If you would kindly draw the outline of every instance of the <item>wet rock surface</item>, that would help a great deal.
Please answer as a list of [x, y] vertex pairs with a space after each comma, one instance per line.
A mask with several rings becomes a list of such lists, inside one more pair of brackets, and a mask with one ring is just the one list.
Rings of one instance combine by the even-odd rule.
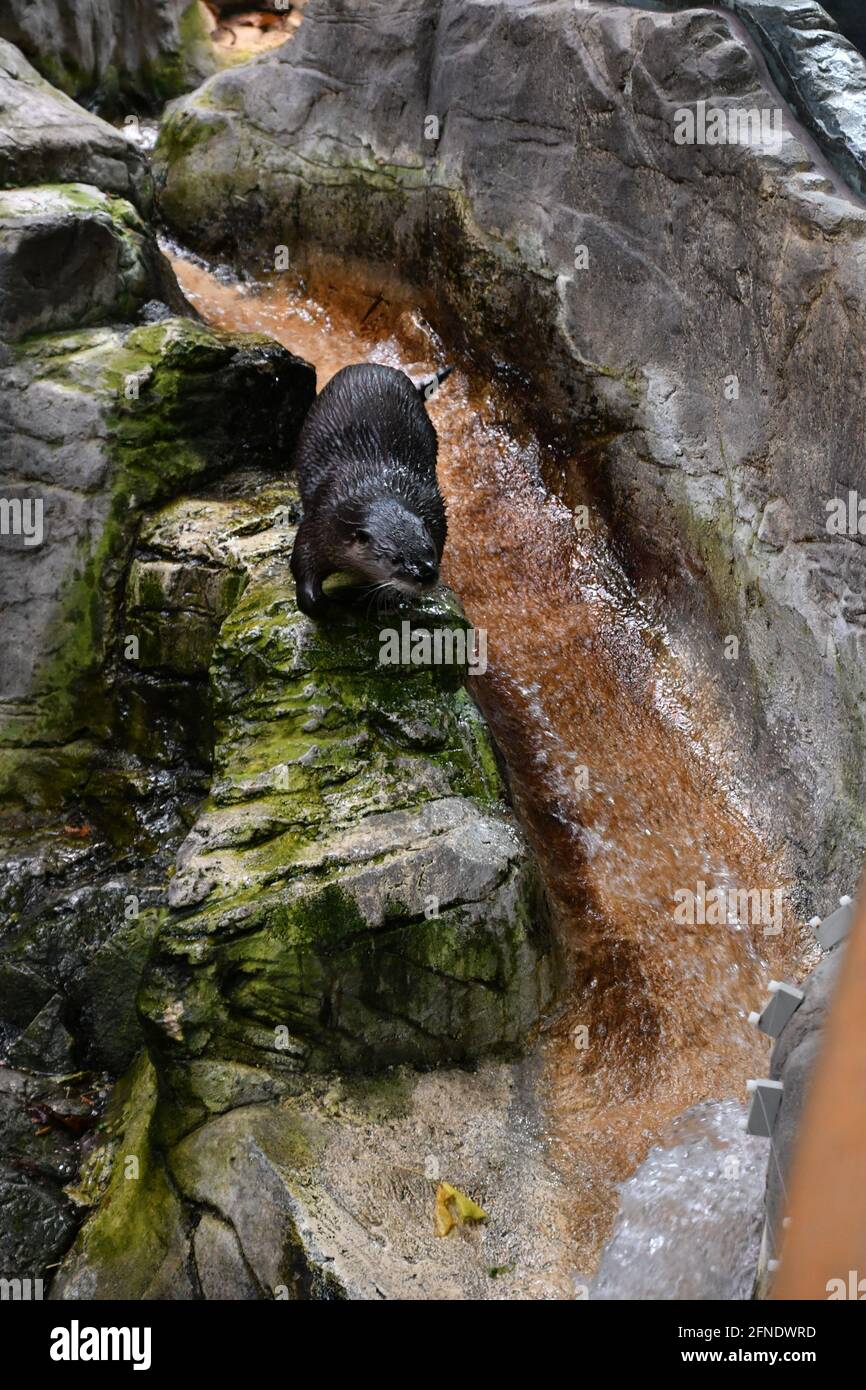
[[[30, 1066], [37, 1071], [75, 1070], [77, 1066], [103, 1068], [117, 1075], [131, 1063], [142, 1042], [135, 1007], [137, 989], [165, 893], [165, 877], [174, 848], [183, 835], [185, 826], [176, 806], [168, 806], [161, 825], [161, 847], [137, 864], [124, 855], [125, 871], [99, 842], [70, 855], [63, 836], [34, 838], [26, 855], [6, 843], [4, 865], [7, 880], [0, 902], [0, 1016], [6, 1029], [5, 1047], [12, 1058]], [[75, 1039], [66, 1066], [58, 1067], [38, 1045], [45, 1036], [43, 1014], [51, 1009], [58, 1029]]]
[[[74, 1235], [84, 1198], [63, 1195], [78, 1167], [77, 1150], [45, 1170], [58, 1126], [78, 1135], [78, 1116], [59, 1117], [82, 1067], [123, 1071], [143, 1045], [134, 1000], [166, 891], [166, 875], [207, 785], [211, 752], [208, 700], [203, 678], [168, 658], [156, 670], [135, 627], [138, 610], [124, 611], [127, 573], [143, 512], [199, 481], [218, 477], [251, 453], [261, 467], [280, 466], [314, 390], [314, 371], [269, 340], [211, 332], [194, 320], [143, 216], [151, 204], [151, 182], [143, 157], [114, 130], [47, 85], [9, 44], [0, 42], [0, 182], [14, 186], [1, 194], [0, 307], [4, 337], [0, 415], [4, 532], [0, 546], [0, 605], [6, 642], [0, 696], [0, 1050], [19, 1070], [0, 1069], [0, 1085], [18, 1087], [0, 1119], [3, 1184], [0, 1269], [5, 1277], [46, 1278]], [[46, 1102], [60, 1075], [74, 1078]]]
[[36, 1076], [21, 1070], [0, 1066], [0, 1269], [5, 1280], [41, 1280], [46, 1291], [56, 1264], [67, 1249], [80, 1223], [81, 1209], [72, 1194], [82, 1158], [90, 1143], [89, 1130], [95, 1119], [102, 1082], [92, 1077], [93, 1091], [88, 1091], [85, 1078]]
[[[206, 652], [198, 669], [181, 660], [183, 646], [175, 630], [168, 655], [155, 654], [135, 603], [125, 612], [125, 583], [140, 515], [146, 503], [180, 490], [186, 481], [236, 465], [241, 432], [259, 459], [279, 458], [284, 436], [312, 393], [312, 372], [273, 344], [212, 333], [187, 319], [170, 319], [153, 326], [123, 329], [100, 328], [27, 340], [15, 350], [13, 365], [3, 370], [6, 478], [40, 479], [48, 545], [0, 551], [0, 580], [7, 604], [4, 621], [15, 645], [2, 677], [3, 890], [0, 894], [0, 1017], [15, 1033], [27, 1030], [56, 993], [62, 995], [64, 1026], [74, 1034], [76, 1064], [123, 1069], [141, 1044], [133, 1000], [165, 893], [165, 875], [208, 783], [211, 741]], [[187, 645], [193, 645], [198, 613], [190, 611]], [[142, 389], [127, 403], [124, 387], [130, 379]]]
[[[508, 808], [484, 725], [462, 686], [462, 667], [380, 669], [381, 620], [349, 606], [324, 630], [297, 614], [287, 562], [298, 508], [284, 484], [271, 481], [313, 390], [310, 369], [276, 346], [171, 316], [173, 283], [125, 192], [147, 210], [146, 177], [98, 121], [62, 137], [65, 106], [1, 47], [0, 100], [26, 85], [46, 119], [7, 122], [0, 150], [12, 183], [54, 168], [89, 183], [0, 194], [10, 273], [38, 260], [42, 236], [56, 237], [54, 286], [8, 314], [23, 343], [3, 352], [9, 432], [34, 454], [53, 529], [51, 565], [13, 549], [5, 579], [18, 654], [3, 694], [4, 883], [0, 895], [0, 1029], [7, 1058], [27, 1072], [0, 1067], [0, 1268], [36, 1278], [68, 1248], [83, 1210], [92, 1212], [53, 1289], [58, 1298], [421, 1299], [583, 1297], [560, 1179], [548, 1161], [531, 1062], [477, 1060], [514, 1054], [553, 996], [554, 958], [536, 868]], [[302, 239], [410, 267], [475, 339], [533, 369], [547, 399], [605, 441], [604, 485], [611, 514], [667, 563], [680, 557], [747, 637], [753, 690], [795, 764], [808, 751], [796, 818], [802, 856], [829, 873], [857, 853], [859, 748], [844, 734], [861, 692], [858, 541], [821, 535], [829, 466], [818, 445], [858, 458], [859, 424], [838, 407], [857, 372], [861, 210], [811, 159], [790, 118], [778, 149], [673, 148], [674, 107], [708, 97], [772, 110], [777, 97], [738, 31], [718, 16], [623, 14], [608, 6], [377, 5], [373, 19], [344, 0], [323, 0], [303, 29], [306, 48], [220, 79], [168, 118], [161, 150], [164, 207], [201, 243], [247, 251]], [[629, 1182], [592, 1297], [747, 1298], [756, 1264], [767, 1148], [744, 1134], [741, 1108], [721, 1101], [687, 1112]], [[822, 137], [856, 153], [857, 125], [815, 74], [822, 65], [860, 92], [858, 61], [811, 31], [811, 5], [782, 33], [779, 5], [753, 3], [777, 29], [768, 47], [798, 69], [784, 93], [807, 103]], [[119, 80], [103, 81], [104, 51], [60, 80], [103, 101], [146, 102], [183, 77], [140, 64], [131, 25]], [[150, 1050], [130, 1066], [95, 1142], [78, 1143], [94, 1107], [68, 1095], [72, 1067], [128, 1068], [141, 1044], [136, 995]], [[793, 1129], [823, 1014], [821, 984], [773, 1064], [791, 1085]], [[831, 370], [812, 434], [793, 406], [815, 358], [851, 321], [843, 367]], [[440, 1178], [471, 1192], [487, 1219], [437, 1239], [432, 1217]], [[466, 620], [442, 594], [410, 620], [460, 633]], [[741, 416], [718, 405], [726, 367], [749, 364]], [[64, 268], [82, 285], [83, 300], [61, 291]], [[705, 235], [707, 185], [721, 210]], [[584, 245], [592, 276], [572, 274]], [[77, 262], [82, 237], [101, 256]]]
[[[553, 969], [546, 911], [535, 867], [503, 799], [489, 738], [463, 686], [465, 659], [438, 667], [378, 668], [380, 622], [348, 605], [321, 631], [297, 613], [288, 565], [298, 508], [279, 475], [314, 389], [314, 372], [284, 349], [257, 336], [220, 333], [176, 314], [176, 284], [137, 211], [93, 184], [16, 189], [4, 195], [8, 325], [18, 338], [2, 362], [5, 484], [43, 503], [44, 543], [3, 545], [0, 576], [14, 656], [2, 673], [3, 888], [0, 897], [0, 1015], [6, 1056], [48, 1087], [75, 1067], [129, 1068], [142, 1040], [134, 1003], [139, 986], [151, 1046], [170, 1098], [158, 1106], [154, 1069], [141, 1058], [128, 1073], [69, 1197], [30, 1166], [10, 1168], [9, 1230], [32, 1229], [32, 1238], [6, 1252], [14, 1267], [36, 1272], [57, 1261], [88, 1207], [95, 1209], [58, 1290], [63, 1296], [270, 1297], [279, 1278], [293, 1296], [370, 1296], [374, 1254], [367, 1248], [338, 1280], [328, 1272], [335, 1214], [333, 1198], [308, 1249], [299, 1228], [276, 1218], [235, 1172], [236, 1153], [260, 1142], [239, 1117], [262, 1115], [261, 1161], [280, 1213], [293, 1208], [280, 1171], [298, 1131], [320, 1122], [282, 1107], [309, 1068], [466, 1060], [491, 1052], [514, 1052], [552, 995]], [[433, 602], [419, 620], [462, 635], [467, 622], [448, 596]], [[220, 1116], [224, 1127], [192, 1144], [189, 1125]], [[17, 292], [30, 265], [44, 294]], [[176, 1147], [183, 1183], [164, 1166]], [[201, 494], [163, 506], [195, 485]]]
[[[97, 328], [23, 342], [2, 369], [3, 401], [0, 435], [4, 444], [4, 482], [24, 493], [37, 489], [43, 504], [43, 543], [28, 547], [11, 536], [0, 551], [0, 579], [6, 600], [11, 659], [5, 664], [0, 686], [4, 784], [24, 804], [39, 805], [47, 794], [39, 764], [56, 794], [57, 759], [82, 762], [85, 742], [105, 735], [112, 725], [111, 689], [116, 658], [120, 684], [138, 657], [127, 654], [120, 625], [120, 584], [130, 557], [137, 517], [144, 506], [178, 492], [196, 477], [215, 476], [242, 461], [245, 448], [277, 466], [313, 389], [312, 372], [270, 341], [214, 333], [188, 319], [170, 319], [137, 328]], [[17, 750], [38, 741], [43, 751], [28, 756], [25, 770]]]
[[[845, 6], [823, 6], [814, 0], [719, 0], [719, 5], [743, 21], [750, 35], [755, 39], [780, 90], [804, 124], [817, 137], [822, 151], [851, 187], [862, 196], [866, 193], [866, 65], [861, 52], [840, 33], [834, 19], [844, 26]], [[688, 0], [672, 0], [667, 8], [692, 9], [697, 7]], [[856, 31], [863, 39], [866, 35], [862, 18]], [[641, 0], [625, 0], [639, 8]]]
[[161, 592], [167, 608], [179, 593], [192, 594], [205, 613], [221, 606], [225, 581], [214, 581], [214, 559], [245, 570], [243, 593], [221, 625], [210, 665], [215, 731], [214, 774], [210, 795], [179, 854], [169, 893], [171, 911], [160, 928], [141, 997], [152, 1052], [171, 1073], [174, 1091], [208, 1107], [211, 1099], [193, 1060], [210, 1059], [209, 1087], [222, 1061], [292, 1071], [335, 1064], [372, 1069], [397, 1062], [443, 1063], [517, 1046], [552, 996], [553, 967], [544, 900], [522, 837], [501, 803], [502, 789], [486, 731], [462, 684], [466, 661], [423, 666], [380, 666], [382, 624], [411, 622], [414, 630], [463, 633], [467, 622], [447, 594], [415, 611], [372, 620], [349, 608], [326, 625], [311, 624], [296, 608], [288, 564], [292, 534], [282, 509], [267, 502], [180, 503], [155, 518], [146, 535], [151, 551], [176, 542], [174, 560], [138, 565], [131, 576], [137, 591]]
[[[380, 624], [348, 605], [332, 630], [318, 630], [296, 611], [287, 565], [297, 508], [284, 487], [241, 472], [223, 492], [170, 504], [145, 519], [128, 579], [127, 613], [151, 625], [147, 648], [155, 675], [210, 670], [216, 735], [212, 791], [180, 852], [140, 995], [149, 1044], [163, 1083], [160, 1104], [152, 1064], [139, 1061], [119, 1090], [95, 1165], [102, 1193], [54, 1287], [52, 1297], [241, 1298], [517, 1297], [525, 1286], [553, 1297], [571, 1297], [563, 1209], [537, 1124], [528, 1121], [532, 1090], [518, 1063], [424, 1077], [388, 1070], [379, 1082], [308, 1074], [331, 1063], [377, 1069], [395, 1060], [448, 1061], [516, 1047], [550, 995], [553, 973], [545, 911], [532, 861], [506, 810], [486, 733], [462, 686], [461, 667], [376, 672]], [[496, 1216], [495, 1236], [466, 1230], [445, 1242], [434, 1235], [433, 1209], [439, 1171], [445, 1180], [487, 1186]], [[463, 627], [459, 609], [441, 599], [414, 620]], [[123, 1165], [138, 1159], [140, 1179], [128, 1182]]]
[[[394, 3], [363, 12], [350, 0], [324, 0], [309, 10], [295, 42], [250, 67], [216, 77], [168, 114], [157, 149], [156, 169], [165, 216], [196, 244], [259, 258], [285, 242], [302, 256], [304, 243], [380, 265], [397, 263], [424, 286], [439, 318], [525, 370], [533, 389], [576, 424], [609, 518], [643, 571], [657, 577], [684, 615], [680, 637], [757, 733], [749, 749], [802, 867], [802, 892], [823, 907], [832, 895], [814, 884], [851, 881], [861, 856], [863, 749], [856, 712], [865, 694], [860, 612], [865, 583], [859, 535], [827, 532], [828, 500], [865, 487], [863, 421], [850, 407], [864, 369], [863, 254], [866, 214], [852, 192], [816, 163], [813, 146], [734, 17], [697, 10], [668, 14], [607, 5], [523, 7], [430, 0], [407, 9]], [[782, 121], [770, 142], [676, 143], [677, 114], [700, 103]], [[741, 643], [738, 662], [722, 659], [727, 634]], [[837, 52], [853, 68], [857, 56], [851, 48]], [[825, 364], [816, 392], [815, 361]]]
[[19, 1036], [9, 1051], [9, 1059], [13, 1066], [26, 1068], [32, 1071], [57, 1074], [70, 1073], [74, 1070], [73, 1039], [63, 1023], [64, 1002], [60, 995], [54, 994]]

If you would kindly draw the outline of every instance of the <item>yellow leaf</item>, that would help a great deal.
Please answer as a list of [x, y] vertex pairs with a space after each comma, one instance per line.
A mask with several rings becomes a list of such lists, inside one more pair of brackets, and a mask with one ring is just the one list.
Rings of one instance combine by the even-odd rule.
[[455, 1218], [461, 1222], [481, 1222], [487, 1220], [487, 1215], [482, 1208], [464, 1193], [450, 1184], [440, 1182], [436, 1190], [435, 1221], [435, 1231], [437, 1236], [447, 1236], [455, 1225]]
[[452, 1189], [454, 1203], [461, 1221], [483, 1222], [487, 1220], [487, 1215], [483, 1209], [464, 1193], [456, 1189]]
[[444, 1237], [448, 1235], [454, 1226], [455, 1222], [449, 1207], [447, 1193], [445, 1184], [440, 1183], [436, 1192], [435, 1214], [434, 1219], [436, 1237]]

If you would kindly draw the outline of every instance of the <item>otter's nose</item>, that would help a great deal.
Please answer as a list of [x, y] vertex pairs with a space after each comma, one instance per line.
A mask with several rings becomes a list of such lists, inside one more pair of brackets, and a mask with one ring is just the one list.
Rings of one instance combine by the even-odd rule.
[[421, 583], [428, 584], [435, 582], [438, 576], [438, 570], [434, 563], [424, 561], [418, 564], [417, 570], [418, 576]]

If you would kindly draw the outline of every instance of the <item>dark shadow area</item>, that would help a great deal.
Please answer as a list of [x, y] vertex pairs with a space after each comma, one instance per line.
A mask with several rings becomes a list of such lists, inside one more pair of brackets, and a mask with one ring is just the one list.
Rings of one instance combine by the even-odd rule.
[[866, 55], [866, 0], [822, 0], [823, 8], [831, 15], [847, 38], [858, 47], [860, 51]]

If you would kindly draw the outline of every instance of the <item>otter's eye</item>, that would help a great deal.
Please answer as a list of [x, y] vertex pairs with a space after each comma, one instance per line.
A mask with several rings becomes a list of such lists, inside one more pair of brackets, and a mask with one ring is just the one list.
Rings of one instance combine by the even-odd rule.
[[369, 533], [363, 529], [357, 529], [355, 532], [355, 540], [364, 545], [369, 543], [370, 539]]

